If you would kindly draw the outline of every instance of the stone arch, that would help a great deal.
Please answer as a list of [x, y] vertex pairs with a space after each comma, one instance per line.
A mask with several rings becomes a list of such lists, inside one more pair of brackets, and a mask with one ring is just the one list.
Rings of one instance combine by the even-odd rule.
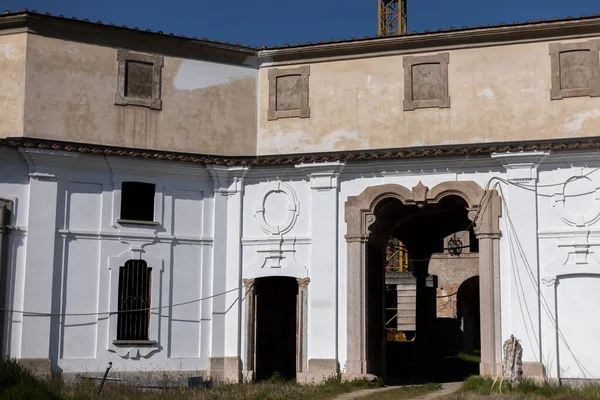
[[372, 234], [371, 229], [376, 222], [376, 212], [379, 205], [385, 200], [394, 199], [399, 201], [404, 205], [415, 205], [421, 208], [431, 204], [437, 204], [448, 196], [458, 196], [466, 201], [468, 209], [468, 217], [473, 221], [476, 235], [479, 240], [479, 265], [481, 316], [481, 359], [480, 372], [484, 375], [495, 375], [501, 362], [499, 262], [499, 218], [501, 214], [500, 198], [495, 190], [485, 190], [474, 181], [443, 182], [430, 189], [420, 182], [412, 189], [396, 184], [388, 184], [368, 187], [360, 195], [349, 197], [345, 204], [345, 220], [347, 224], [346, 238], [348, 255], [347, 292], [347, 352], [346, 373], [349, 379], [367, 374], [369, 362], [367, 355], [366, 341], [367, 321], [366, 298], [366, 285], [367, 245]]

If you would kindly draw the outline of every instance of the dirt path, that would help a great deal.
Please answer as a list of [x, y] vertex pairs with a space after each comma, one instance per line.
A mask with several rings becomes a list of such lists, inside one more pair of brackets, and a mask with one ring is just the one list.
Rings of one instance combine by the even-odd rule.
[[[458, 390], [461, 386], [463, 382], [453, 382], [451, 383], [446, 383], [442, 385], [442, 389], [429, 393], [415, 397], [413, 399], [426, 400], [430, 400], [440, 398], [444, 396], [448, 395]], [[365, 396], [390, 390], [400, 388], [400, 386], [392, 386], [388, 387], [374, 389], [368, 389], [344, 394], [334, 398], [331, 400], [356, 400], [360, 399]]]

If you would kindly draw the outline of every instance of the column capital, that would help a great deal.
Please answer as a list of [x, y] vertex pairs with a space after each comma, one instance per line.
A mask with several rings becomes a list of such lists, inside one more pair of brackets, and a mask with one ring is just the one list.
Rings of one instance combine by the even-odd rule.
[[310, 282], [310, 278], [297, 278], [298, 285], [300, 288], [308, 286]]
[[550, 153], [550, 151], [523, 151], [519, 152], [512, 152], [492, 153], [491, 158], [499, 161], [503, 165], [507, 172], [507, 177], [509, 181], [520, 182], [537, 181], [537, 168]]
[[367, 235], [353, 235], [347, 234], [349, 235], [345, 235], [346, 242], [349, 243], [367, 243], [369, 238], [369, 236]]
[[230, 167], [214, 165], [208, 165], [206, 168], [213, 180], [214, 188], [215, 193], [219, 193], [223, 196], [229, 196], [243, 192], [243, 182], [249, 167], [243, 166]]
[[59, 169], [65, 167], [65, 162], [68, 162], [79, 157], [79, 154], [70, 152], [36, 149], [20, 148], [19, 150], [29, 167], [29, 176], [34, 179], [39, 180], [53, 180], [57, 178], [56, 173]]
[[346, 162], [337, 161], [335, 162], [311, 163], [303, 163], [295, 165], [295, 167], [304, 171], [310, 179], [310, 185], [311, 189], [319, 191], [326, 191], [339, 188], [339, 182], [338, 178]]

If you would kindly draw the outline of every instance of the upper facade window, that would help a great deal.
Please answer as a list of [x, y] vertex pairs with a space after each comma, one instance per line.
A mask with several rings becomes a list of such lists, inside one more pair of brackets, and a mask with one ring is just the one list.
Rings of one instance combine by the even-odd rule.
[[600, 76], [599, 43], [598, 39], [592, 41], [573, 43], [554, 43], [550, 44], [552, 82], [551, 95], [551, 100], [559, 100], [567, 97], [600, 96]]
[[117, 92], [115, 100], [115, 104], [120, 105], [130, 105], [147, 107], [157, 110], [162, 110], [161, 89], [161, 76], [163, 64], [163, 57], [132, 52], [127, 50], [119, 49], [117, 54], [118, 64], [118, 79]]
[[120, 218], [119, 222], [154, 222], [155, 184], [139, 182], [123, 182], [121, 190], [121, 203]]
[[404, 73], [405, 77], [404, 82], [405, 93], [404, 102], [404, 110], [409, 111], [421, 108], [450, 108], [450, 100], [448, 92], [448, 73], [449, 53], [443, 53], [441, 54], [426, 56], [408, 56], [403, 58]]
[[281, 118], [288, 118], [293, 117], [310, 118], [309, 97], [309, 84], [310, 66], [303, 66], [298, 68], [286, 69], [270, 69], [268, 74], [269, 78], [269, 101], [268, 120], [275, 120]]

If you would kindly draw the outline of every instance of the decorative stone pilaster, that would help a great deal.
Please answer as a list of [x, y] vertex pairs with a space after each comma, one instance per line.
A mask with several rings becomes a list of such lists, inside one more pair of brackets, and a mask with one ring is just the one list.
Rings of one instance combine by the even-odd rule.
[[[337, 282], [339, 208], [338, 203], [339, 176], [344, 166], [343, 162], [300, 164], [295, 166], [306, 173], [310, 181], [311, 194], [310, 207], [311, 233], [311, 255], [309, 275], [311, 279], [310, 290], [310, 297], [307, 304], [310, 311], [311, 320], [308, 325], [309, 332], [308, 337], [317, 339], [309, 341], [304, 349], [308, 355], [308, 372], [307, 365], [303, 363], [299, 372], [308, 373], [308, 378], [317, 381], [337, 373], [337, 318], [336, 314], [338, 294], [331, 282]], [[301, 285], [299, 294], [302, 294], [303, 287]]]
[[255, 328], [256, 324], [255, 305], [255, 296], [254, 279], [244, 279], [243, 281], [245, 293], [246, 323], [245, 356], [243, 362], [243, 381], [247, 382], [251, 382], [254, 380], [255, 372]]
[[[55, 246], [58, 192], [59, 183], [57, 173], [61, 161], [70, 155], [62, 152], [22, 149], [21, 152], [29, 165], [30, 173], [26, 254], [26, 266], [24, 284], [23, 305], [14, 307], [33, 313], [50, 314], [59, 312], [58, 295], [61, 286], [55, 284]], [[58, 317], [42, 315], [23, 314], [22, 321], [19, 362], [39, 375], [47, 376], [51, 374], [52, 364], [50, 360], [54, 358], [53, 362], [57, 362], [58, 354], [52, 354], [52, 348], [58, 347]]]
[[207, 166], [208, 171], [213, 178], [214, 188], [214, 230], [213, 263], [213, 296], [237, 288], [238, 290], [213, 298], [212, 303], [212, 341], [211, 356], [209, 364], [209, 375], [216, 380], [235, 382], [239, 382], [241, 378], [241, 358], [239, 342], [241, 338], [241, 300], [244, 291], [241, 287], [242, 255], [241, 241], [242, 229], [243, 199], [243, 188], [244, 178], [247, 172], [248, 167], [233, 167]]
[[297, 333], [298, 337], [297, 350], [297, 375], [308, 371], [307, 363], [307, 338], [308, 334], [307, 330], [308, 314], [308, 287], [310, 282], [310, 278], [297, 278], [298, 285], [297, 310]]
[[[511, 334], [522, 339], [524, 367], [527, 363], [530, 371], [542, 371], [542, 349], [540, 305], [540, 290], [541, 278], [539, 274], [538, 255], [537, 185], [538, 179], [538, 167], [549, 153], [545, 151], [532, 151], [515, 153], [493, 153], [492, 158], [501, 162], [507, 173], [507, 179], [510, 183], [505, 189], [504, 214], [506, 226], [505, 236], [511, 255], [510, 270], [503, 271], [502, 284], [510, 290], [504, 290], [504, 294], [511, 293], [505, 299], [505, 306], [503, 312], [509, 322], [510, 332], [505, 332], [505, 336]], [[538, 362], [538, 366], [530, 365]], [[523, 309], [525, 304], [528, 309]]]

